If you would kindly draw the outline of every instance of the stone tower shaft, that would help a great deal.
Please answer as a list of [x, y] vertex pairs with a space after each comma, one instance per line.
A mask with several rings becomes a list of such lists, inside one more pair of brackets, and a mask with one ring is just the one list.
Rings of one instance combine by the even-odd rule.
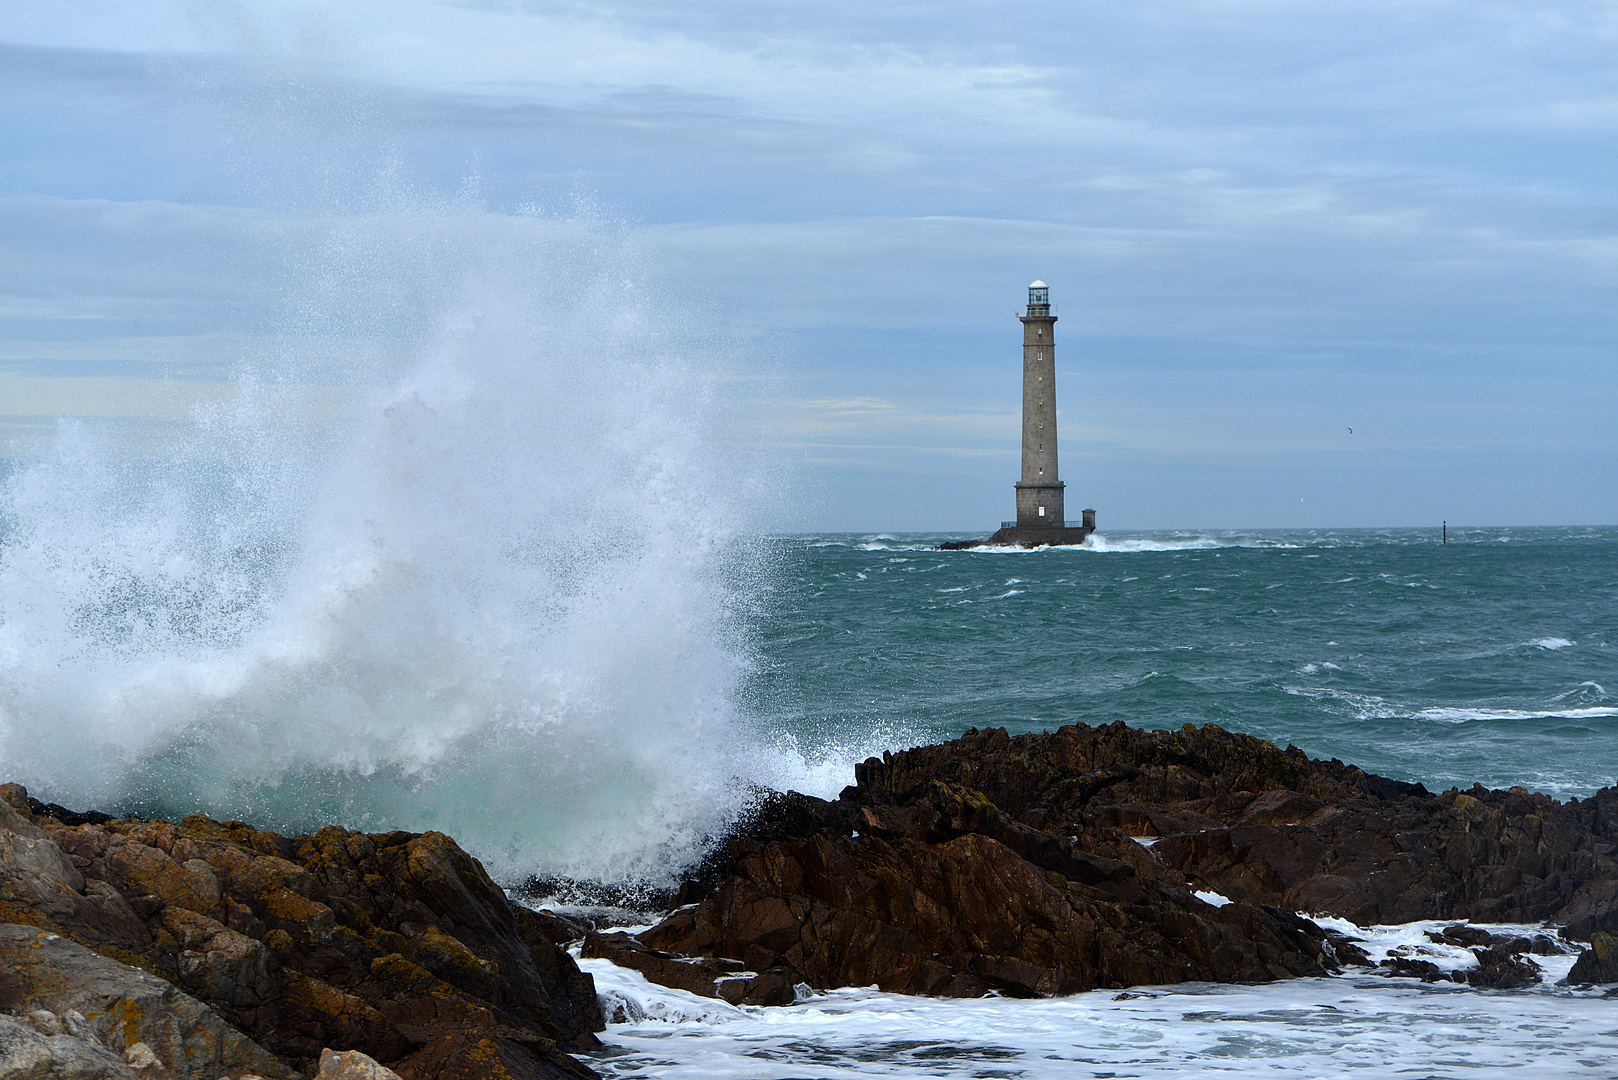
[[1058, 474], [1058, 457], [1054, 325], [1058, 318], [1049, 302], [1049, 288], [1039, 279], [1030, 286], [1027, 312], [1019, 318], [1023, 325], [1022, 477], [1015, 486], [1018, 528], [1063, 528], [1065, 487]]
[[1055, 372], [1054, 325], [1058, 318], [1049, 300], [1049, 287], [1038, 279], [1030, 284], [1027, 311], [1018, 317], [1023, 325], [1023, 390], [1021, 479], [1016, 483], [1016, 522], [1003, 521], [1000, 529], [987, 539], [951, 541], [940, 544], [940, 550], [964, 550], [987, 546], [1011, 545], [1027, 549], [1083, 544], [1095, 531], [1095, 510], [1083, 509], [1081, 522], [1071, 526], [1065, 521], [1065, 485], [1058, 475], [1058, 446]]

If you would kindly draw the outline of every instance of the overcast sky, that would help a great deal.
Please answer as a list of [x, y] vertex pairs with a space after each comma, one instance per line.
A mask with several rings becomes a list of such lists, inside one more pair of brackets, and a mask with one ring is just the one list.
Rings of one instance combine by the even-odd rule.
[[460, 3], [408, 0], [304, 5], [0, 0], [0, 421], [8, 438], [42, 430], [60, 413], [177, 425], [223, 394], [244, 341], [278, 333], [271, 314], [291, 286], [285, 238], [406, 193], [514, 216], [586, 206], [618, 223], [755, 371], [758, 429], [739, 416], [735, 437], [764, 440], [801, 488], [782, 524], [808, 529], [989, 529], [1013, 511], [1023, 288], [1040, 276], [1056, 301], [1062, 471], [1071, 510], [1093, 505], [1104, 529], [1618, 523], [1618, 3], [1266, 0], [1021, 4], [961, 2]]

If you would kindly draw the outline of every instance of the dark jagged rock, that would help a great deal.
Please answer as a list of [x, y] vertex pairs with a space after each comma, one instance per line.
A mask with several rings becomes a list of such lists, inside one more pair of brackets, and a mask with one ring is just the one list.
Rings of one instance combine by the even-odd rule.
[[1592, 935], [1590, 947], [1582, 952], [1565, 981], [1570, 984], [1605, 984], [1618, 983], [1618, 937], [1598, 931]]
[[[1015, 736], [998, 728], [866, 761], [836, 803], [794, 794], [769, 797], [677, 894], [682, 908], [639, 939], [690, 981], [690, 957], [725, 958], [819, 988], [876, 983], [886, 989], [941, 995], [1062, 993], [1089, 987], [1204, 979], [1251, 982], [1370, 961], [1361, 948], [1289, 912], [1333, 914], [1363, 924], [1449, 918], [1497, 922], [1568, 920], [1568, 935], [1618, 925], [1618, 790], [1564, 803], [1521, 789], [1440, 793], [1211, 726], [1152, 732], [1117, 724]], [[1548, 938], [1507, 942], [1465, 925], [1445, 928], [1441, 940], [1475, 950], [1480, 966], [1453, 978], [1486, 988], [1537, 982], [1539, 970], [1523, 953], [1562, 951]], [[1430, 962], [1400, 958], [1384, 965], [1391, 974], [1450, 979]], [[1192, 898], [1187, 887], [1216, 891], [1238, 903], [1216, 908]], [[644, 954], [631, 961], [660, 982]], [[600, 955], [628, 959], [622, 948], [601, 947]]]
[[[975, 997], [993, 990], [1022, 997], [1187, 980], [1260, 981], [1321, 972], [1336, 966], [1323, 931], [1312, 922], [1269, 907], [1206, 904], [1185, 890], [1144, 878], [1125, 862], [1089, 853], [1000, 812], [982, 793], [950, 782], [930, 781], [898, 805], [853, 807], [853, 827], [765, 841], [732, 840], [728, 876], [715, 894], [639, 936], [640, 943], [669, 955], [732, 958], [786, 986], [801, 982], [817, 988], [874, 984], [893, 992]], [[809, 808], [804, 822], [838, 821], [849, 811]]]
[[[961, 740], [872, 758], [857, 769], [858, 783], [848, 797], [875, 803], [900, 800], [934, 778], [979, 789], [1003, 811], [1053, 833], [1078, 836], [1084, 849], [1129, 861], [1144, 874], [1164, 872], [1244, 901], [1345, 917], [1362, 924], [1454, 917], [1487, 922], [1566, 921], [1572, 935], [1618, 924], [1618, 788], [1564, 803], [1519, 788], [1431, 794], [1423, 786], [1380, 778], [1338, 761], [1309, 760], [1302, 752], [1210, 726], [1150, 732], [1116, 723], [1100, 727], [1072, 725], [1047, 734], [1010, 736], [1002, 729], [968, 732]], [[1129, 837], [1158, 837], [1149, 854]]]
[[743, 962], [705, 957], [685, 957], [653, 949], [627, 933], [619, 932], [602, 935], [592, 933], [586, 937], [582, 950], [583, 956], [604, 958], [641, 972], [651, 981], [704, 996], [726, 1000], [732, 1004], [765, 1005], [789, 1004], [795, 1000], [794, 986], [779, 972], [760, 974], [746, 971]]
[[1467, 980], [1465, 973], [1459, 971], [1452, 973], [1441, 968], [1430, 961], [1403, 957], [1390, 957], [1380, 962], [1379, 967], [1386, 970], [1386, 974], [1418, 978], [1424, 982], [1456, 981], [1463, 982]]
[[1618, 898], [1611, 895], [1618, 890], [1618, 882], [1597, 882], [1589, 883], [1588, 890], [1593, 893], [1600, 890], [1606, 893], [1601, 904], [1586, 904], [1584, 910], [1566, 919], [1566, 923], [1559, 932], [1560, 936], [1571, 941], [1587, 942], [1592, 940], [1595, 933], [1618, 934]]
[[1428, 932], [1428, 938], [1435, 942], [1465, 947], [1490, 946], [1497, 943], [1496, 937], [1483, 929], [1465, 924], [1457, 924], [1443, 928], [1437, 933]]
[[152, 972], [210, 1006], [220, 1017], [295, 1068], [311, 1072], [324, 1049], [363, 1051], [409, 1080], [593, 1077], [568, 1051], [593, 1049], [602, 1023], [593, 983], [564, 950], [574, 928], [510, 902], [477, 862], [442, 833], [365, 834], [328, 826], [312, 836], [286, 837], [195, 815], [178, 824], [84, 815], [30, 817], [38, 806], [15, 784], [0, 791], [0, 920], [53, 931], [105, 956]]
[[1466, 972], [1467, 981], [1472, 987], [1498, 989], [1512, 989], [1539, 983], [1542, 978], [1537, 964], [1523, 956], [1524, 949], [1514, 947], [1517, 943], [1511, 942], [1488, 948], [1476, 948], [1472, 950], [1479, 962], [1479, 967]]

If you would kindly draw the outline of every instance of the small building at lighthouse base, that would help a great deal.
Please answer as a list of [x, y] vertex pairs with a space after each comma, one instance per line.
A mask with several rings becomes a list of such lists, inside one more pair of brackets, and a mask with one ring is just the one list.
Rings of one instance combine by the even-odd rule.
[[1001, 528], [986, 539], [947, 542], [940, 545], [938, 550], [965, 550], [982, 547], [1014, 547], [1033, 548], [1044, 546], [1068, 546], [1081, 544], [1096, 530], [1094, 509], [1085, 509], [1079, 522], [1052, 520], [1050, 525], [1036, 525], [1020, 524], [1016, 521], [1002, 522]]

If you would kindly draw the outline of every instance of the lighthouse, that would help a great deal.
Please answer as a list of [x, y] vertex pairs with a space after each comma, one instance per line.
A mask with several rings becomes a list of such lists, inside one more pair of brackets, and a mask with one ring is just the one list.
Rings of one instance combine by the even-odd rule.
[[1049, 285], [1038, 279], [1029, 285], [1026, 312], [1018, 316], [1022, 326], [1022, 433], [1020, 478], [1015, 484], [1015, 521], [1006, 521], [988, 540], [960, 541], [940, 545], [944, 550], [957, 550], [988, 545], [1051, 546], [1079, 544], [1095, 530], [1095, 510], [1084, 509], [1081, 521], [1070, 525], [1065, 519], [1065, 485], [1059, 474], [1056, 392], [1055, 349], [1056, 309], [1051, 305]]
[[1064, 524], [1064, 483], [1059, 479], [1055, 374], [1055, 324], [1058, 319], [1049, 302], [1049, 287], [1040, 279], [1029, 285], [1027, 313], [1018, 317], [1023, 325], [1023, 372], [1021, 478], [1016, 484], [1016, 527], [1020, 529], [1062, 528]]

